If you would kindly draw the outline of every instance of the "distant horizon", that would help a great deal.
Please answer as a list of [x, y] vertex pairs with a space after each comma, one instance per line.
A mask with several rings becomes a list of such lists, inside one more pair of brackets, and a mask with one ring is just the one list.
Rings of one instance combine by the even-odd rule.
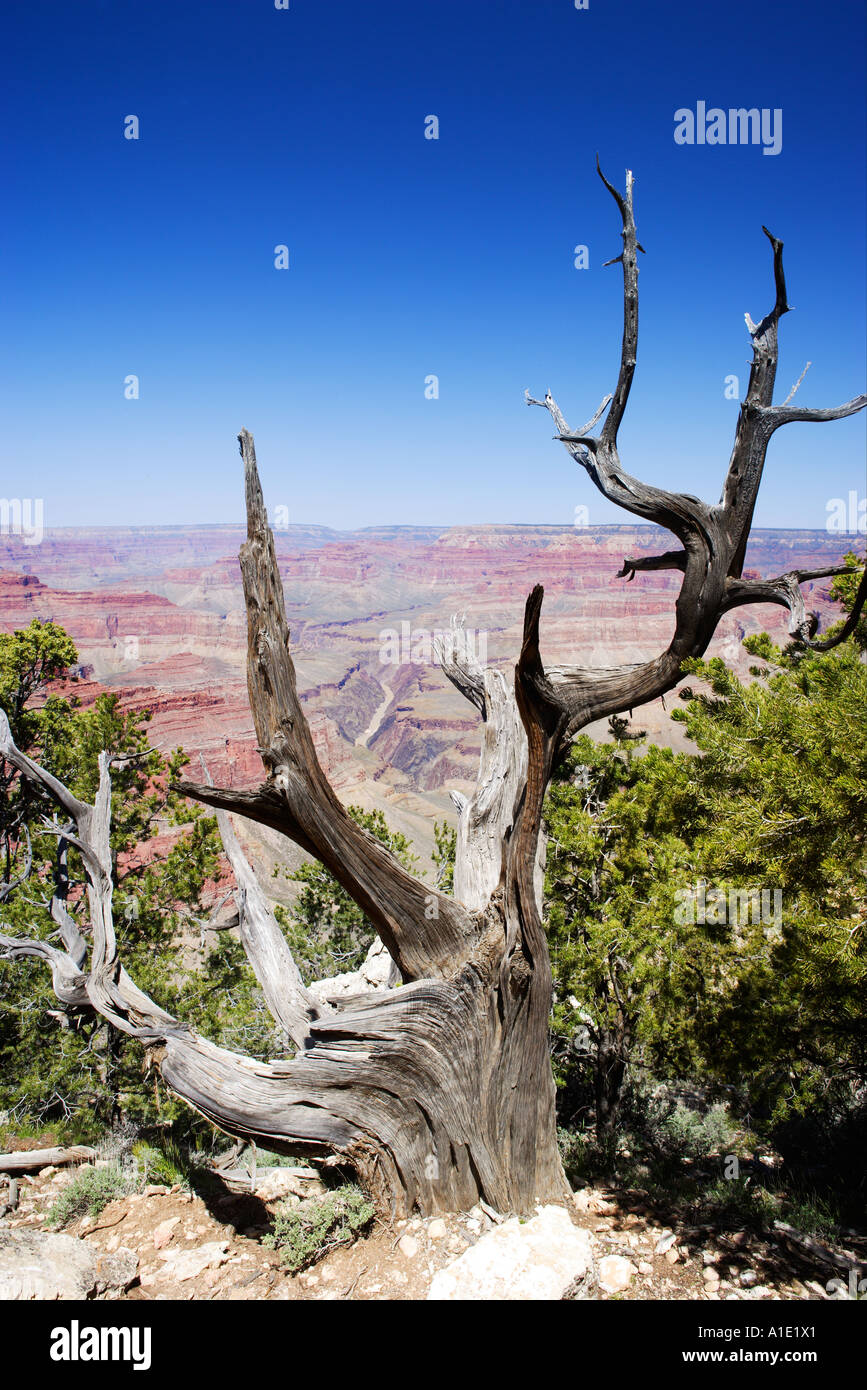
[[[668, 528], [636, 519], [631, 521], [627, 512], [622, 521], [592, 522], [577, 526], [569, 523], [492, 521], [480, 522], [437, 523], [407, 521], [374, 523], [352, 528], [335, 527], [324, 523], [310, 521], [298, 522], [271, 528], [276, 539], [296, 533], [319, 531], [341, 536], [363, 535], [374, 531], [425, 531], [434, 532], [506, 529], [517, 531], [549, 530], [578, 535], [600, 531], [615, 531], [620, 529], [658, 531], [673, 534]], [[103, 534], [120, 531], [138, 533], [234, 530], [246, 530], [246, 517], [233, 521], [174, 523], [165, 524], [116, 522], [94, 525], [44, 526], [43, 539], [85, 533]], [[798, 533], [867, 540], [867, 534], [862, 530], [831, 530], [826, 527], [753, 525], [750, 536], [771, 532]], [[18, 538], [0, 529], [0, 542]], [[27, 547], [30, 551], [39, 549], [37, 545]]]

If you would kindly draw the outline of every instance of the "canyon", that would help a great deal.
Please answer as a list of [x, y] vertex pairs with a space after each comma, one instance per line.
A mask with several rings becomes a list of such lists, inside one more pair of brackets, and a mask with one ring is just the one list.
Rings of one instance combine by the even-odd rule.
[[[317, 526], [289, 526], [274, 532], [300, 690], [320, 760], [343, 801], [383, 811], [391, 826], [413, 839], [427, 869], [435, 820], [454, 820], [449, 789], [469, 792], [475, 780], [481, 737], [476, 712], [445, 679], [435, 660], [428, 634], [447, 629], [454, 614], [465, 620], [490, 662], [510, 672], [519, 652], [524, 601], [535, 583], [545, 584], [541, 642], [546, 663], [606, 666], [643, 660], [664, 648], [672, 634], [678, 572], [638, 573], [632, 581], [616, 577], [625, 556], [640, 557], [670, 548], [671, 538], [656, 527], [625, 524], [591, 527], [500, 525], [446, 528], [403, 526], [340, 532]], [[15, 535], [0, 535], [0, 632], [23, 627], [35, 618], [57, 622], [71, 634], [79, 654], [75, 692], [85, 704], [105, 688], [116, 692], [125, 708], [151, 711], [150, 739], [164, 753], [182, 745], [198, 778], [202, 759], [215, 783], [251, 787], [263, 776], [245, 690], [246, 624], [237, 554], [246, 534], [242, 525], [191, 527], [66, 528], [47, 531], [38, 547]], [[769, 577], [793, 568], [819, 568], [839, 563], [860, 537], [822, 531], [757, 529], [752, 535], [744, 575]], [[726, 616], [710, 649], [745, 675], [751, 662], [739, 643], [749, 633], [765, 630], [784, 641], [788, 614], [779, 608], [757, 604]], [[676, 693], [633, 712], [634, 723], [658, 743], [686, 749], [683, 729], [669, 719]], [[262, 869], [301, 862], [301, 852], [267, 831], [244, 825], [244, 839]], [[804, 586], [808, 608], [815, 608], [825, 625], [834, 615], [826, 580]], [[605, 738], [606, 726], [589, 731]]]

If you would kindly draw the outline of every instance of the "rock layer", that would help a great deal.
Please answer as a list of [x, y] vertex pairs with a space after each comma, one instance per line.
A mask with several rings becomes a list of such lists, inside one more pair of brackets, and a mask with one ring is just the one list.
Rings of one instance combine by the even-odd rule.
[[[331, 782], [346, 801], [384, 810], [391, 824], [430, 850], [433, 819], [451, 816], [447, 789], [472, 789], [481, 745], [478, 725], [434, 661], [433, 635], [447, 629], [452, 613], [464, 613], [488, 660], [510, 674], [520, 645], [520, 626], [525, 596], [537, 581], [546, 586], [541, 638], [548, 664], [612, 665], [642, 660], [667, 645], [673, 628], [673, 602], [681, 576], [673, 571], [640, 572], [631, 583], [616, 577], [623, 558], [669, 548], [671, 537], [652, 526], [617, 525], [593, 528], [493, 526], [448, 529], [395, 527], [340, 534], [321, 527], [292, 527], [276, 535], [299, 684], [318, 754]], [[24, 626], [34, 617], [56, 621], [72, 634], [82, 663], [75, 692], [86, 704], [104, 687], [117, 692], [124, 708], [151, 711], [150, 738], [163, 751], [182, 745], [197, 764], [201, 752], [216, 783], [248, 787], [261, 779], [244, 673], [245, 627], [237, 550], [244, 536], [240, 526], [56, 530], [29, 548], [18, 537], [0, 536], [0, 632]], [[755, 531], [745, 573], [765, 576], [837, 563], [859, 538], [818, 531]], [[787, 615], [779, 608], [755, 606], [726, 617], [710, 650], [746, 672], [748, 660], [739, 643], [746, 633], [767, 629], [779, 641], [785, 637]], [[684, 747], [682, 728], [670, 722], [662, 701], [635, 711], [635, 720], [658, 742]], [[832, 611], [825, 581], [805, 590], [825, 622]]]

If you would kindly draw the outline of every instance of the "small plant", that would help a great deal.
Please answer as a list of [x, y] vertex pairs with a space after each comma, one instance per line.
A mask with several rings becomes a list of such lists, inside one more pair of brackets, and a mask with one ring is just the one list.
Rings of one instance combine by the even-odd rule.
[[284, 1209], [277, 1213], [273, 1232], [263, 1238], [263, 1244], [280, 1252], [281, 1262], [291, 1273], [296, 1273], [320, 1260], [332, 1249], [353, 1243], [357, 1237], [371, 1222], [375, 1213], [374, 1207], [358, 1186], [348, 1185], [329, 1193], [324, 1199], [307, 1201], [295, 1208]]
[[136, 1178], [118, 1165], [110, 1164], [99, 1168], [89, 1166], [81, 1169], [57, 1197], [48, 1214], [49, 1224], [61, 1227], [86, 1214], [96, 1218], [112, 1200], [126, 1195], [137, 1186]]
[[[53, 1147], [64, 1142], [66, 1137], [62, 1128], [56, 1124], [45, 1126], [27, 1119], [15, 1120], [9, 1111], [0, 1111], [0, 1151], [14, 1150], [18, 1147]], [[33, 1141], [23, 1146], [21, 1141]]]
[[677, 1102], [672, 1111], [662, 1117], [659, 1127], [660, 1146], [668, 1155], [701, 1160], [719, 1151], [732, 1141], [733, 1131], [725, 1107], [718, 1104], [711, 1107], [705, 1114], [701, 1114]]
[[838, 1208], [829, 1200], [814, 1193], [800, 1193], [783, 1202], [783, 1216], [788, 1223], [807, 1235], [826, 1241], [833, 1241], [840, 1238], [841, 1217]]
[[599, 1144], [593, 1131], [576, 1129], [572, 1130], [560, 1127], [557, 1132], [558, 1141], [561, 1157], [568, 1180], [573, 1186], [589, 1184], [611, 1171], [615, 1160], [616, 1140], [606, 1144]]
[[749, 1226], [757, 1230], [771, 1225], [780, 1212], [778, 1202], [766, 1189], [742, 1178], [733, 1180], [717, 1179], [695, 1204], [694, 1210], [697, 1217], [711, 1219], [716, 1222], [734, 1227]]
[[132, 1154], [142, 1181], [146, 1183], [158, 1183], [170, 1186], [179, 1185], [188, 1191], [191, 1186], [191, 1173], [192, 1165], [188, 1156], [175, 1143], [168, 1141], [158, 1148], [143, 1140], [133, 1145]]

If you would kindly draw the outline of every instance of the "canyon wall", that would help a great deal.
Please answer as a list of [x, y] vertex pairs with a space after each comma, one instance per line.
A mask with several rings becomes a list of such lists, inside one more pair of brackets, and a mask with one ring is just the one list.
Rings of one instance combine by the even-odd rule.
[[[320, 527], [289, 527], [275, 534], [299, 683], [319, 757], [343, 800], [383, 809], [390, 822], [430, 852], [434, 818], [452, 817], [448, 788], [468, 789], [474, 781], [480, 741], [476, 713], [446, 681], [434, 660], [433, 636], [448, 629], [451, 614], [463, 615], [483, 657], [511, 672], [519, 650], [524, 599], [535, 583], [546, 586], [541, 639], [546, 662], [605, 666], [645, 659], [665, 647], [673, 629], [673, 604], [681, 576], [673, 571], [640, 574], [631, 582], [615, 577], [623, 559], [670, 548], [671, 537], [654, 527], [623, 524], [603, 527], [492, 526], [455, 528], [383, 527], [342, 534]], [[201, 753], [215, 782], [248, 787], [261, 778], [245, 683], [246, 625], [237, 552], [246, 535], [241, 525], [185, 528], [83, 528], [49, 531], [40, 545], [25, 546], [18, 537], [0, 535], [0, 631], [11, 631], [36, 618], [58, 622], [72, 635], [80, 655], [79, 694], [87, 700], [101, 687], [117, 691], [126, 707], [152, 710], [151, 740], [163, 750], [184, 746], [197, 776]], [[861, 538], [818, 531], [757, 530], [749, 547], [745, 572], [762, 576], [837, 563]], [[745, 673], [749, 662], [739, 645], [743, 635], [765, 629], [781, 640], [788, 616], [778, 607], [755, 606], [727, 615], [711, 648]], [[682, 728], [667, 718], [674, 697], [634, 711], [634, 720], [658, 742], [684, 747]], [[810, 587], [809, 602], [827, 620], [832, 612], [825, 580]]]

